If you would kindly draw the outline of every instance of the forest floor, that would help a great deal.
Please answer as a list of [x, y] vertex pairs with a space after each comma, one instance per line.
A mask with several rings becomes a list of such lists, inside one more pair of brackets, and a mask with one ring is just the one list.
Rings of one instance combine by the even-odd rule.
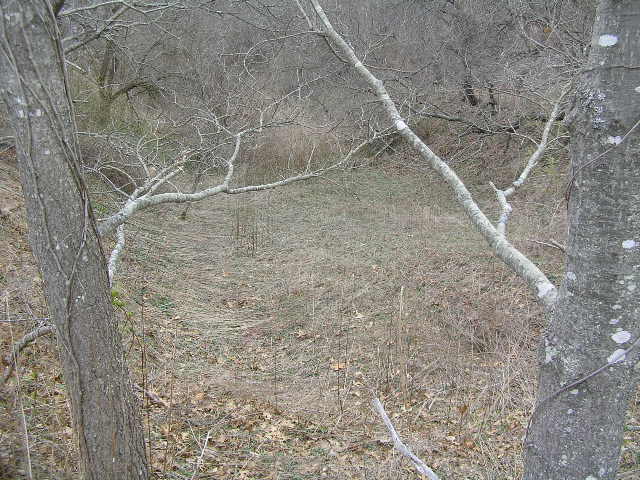
[[[283, 189], [242, 196], [218, 196], [191, 206], [186, 220], [179, 220], [183, 205], [143, 212], [128, 226], [126, 251], [115, 286], [127, 355], [144, 404], [143, 419], [155, 479], [417, 479], [411, 464], [397, 454], [380, 419], [371, 407], [371, 399], [379, 396], [404, 441], [444, 479], [506, 480], [520, 478], [521, 442], [534, 399], [537, 339], [543, 326], [543, 314], [525, 285], [488, 251], [442, 184], [421, 169], [389, 165], [348, 171]], [[24, 478], [27, 437], [34, 478], [77, 479], [68, 411], [53, 338], [41, 338], [21, 356], [19, 371], [0, 407], [0, 478]], [[562, 199], [564, 166], [546, 165], [515, 198], [509, 238], [556, 281], [562, 275], [563, 253], [535, 242], [565, 241], [566, 219]], [[24, 214], [20, 208], [0, 219], [0, 284], [3, 316], [32, 318], [46, 315], [39, 278], [27, 244]], [[465, 165], [462, 169], [476, 197], [494, 217], [498, 209], [488, 183], [496, 169], [481, 165]], [[620, 478], [637, 478], [640, 467], [640, 431], [626, 431]], [[7, 162], [1, 163], [0, 196], [20, 202], [17, 176]], [[3, 356], [11, 342], [33, 323], [0, 324]], [[631, 409], [630, 425], [640, 424], [640, 394]], [[514, 178], [515, 167], [503, 170], [497, 182]]]

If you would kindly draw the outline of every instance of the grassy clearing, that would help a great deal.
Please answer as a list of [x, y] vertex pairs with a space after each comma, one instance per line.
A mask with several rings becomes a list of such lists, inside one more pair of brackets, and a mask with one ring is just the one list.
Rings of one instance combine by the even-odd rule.
[[[526, 286], [495, 258], [452, 203], [451, 194], [431, 176], [403, 165], [355, 170], [280, 190], [239, 197], [217, 197], [192, 206], [186, 221], [179, 219], [180, 207], [144, 212], [128, 229], [128, 243], [119, 284], [123, 332], [136, 382], [152, 394], [144, 397], [144, 417], [152, 466], [158, 478], [234, 479], [407, 479], [416, 477], [408, 463], [395, 454], [381, 423], [369, 406], [372, 395], [380, 396], [405, 440], [445, 479], [516, 479], [520, 471], [520, 443], [534, 397], [536, 339], [544, 321]], [[23, 357], [18, 394], [4, 400], [3, 430], [16, 447], [2, 458], [13, 458], [19, 469], [21, 435], [18, 412], [25, 411], [33, 463], [53, 478], [75, 478], [69, 421], [57, 366], [53, 366], [53, 340], [42, 340]], [[564, 240], [565, 220], [559, 166], [551, 165], [515, 199], [511, 235], [515, 244], [557, 278], [562, 270], [563, 254], [530, 241]], [[471, 188], [490, 212], [496, 209], [487, 181], [497, 170], [481, 164], [464, 166], [465, 177], [478, 179]], [[622, 470], [638, 469], [638, 432], [627, 432]], [[29, 253], [22, 233], [10, 233], [8, 223], [1, 223], [11, 248]], [[15, 255], [2, 257], [3, 273], [15, 268]], [[1, 288], [26, 293], [30, 291], [4, 281]], [[13, 311], [26, 308], [17, 297], [10, 298]], [[502, 167], [502, 175], [511, 179], [512, 172]]]

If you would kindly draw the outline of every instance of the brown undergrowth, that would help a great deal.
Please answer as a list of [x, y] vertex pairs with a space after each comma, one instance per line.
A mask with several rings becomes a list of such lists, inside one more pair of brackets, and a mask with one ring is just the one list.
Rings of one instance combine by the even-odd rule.
[[[493, 256], [453, 203], [451, 194], [429, 173], [405, 163], [343, 172], [309, 183], [243, 197], [216, 197], [192, 206], [186, 220], [179, 220], [180, 206], [145, 212], [128, 226], [126, 249], [115, 292], [128, 357], [141, 399], [150, 460], [156, 479], [401, 479], [417, 478], [410, 465], [395, 453], [382, 424], [370, 407], [371, 397], [379, 396], [406, 442], [445, 479], [516, 479], [520, 472], [520, 443], [532, 405], [535, 385], [536, 342], [544, 321], [526, 286]], [[2, 398], [0, 457], [7, 478], [24, 478], [29, 464], [36, 478], [77, 478], [67, 406], [52, 338], [42, 338], [23, 353], [17, 374]], [[562, 271], [563, 253], [535, 242], [564, 241], [565, 206], [561, 204], [563, 167], [560, 161], [546, 164], [515, 199], [510, 239], [557, 281]], [[10, 311], [2, 316], [35, 318], [45, 315], [37, 274], [26, 242], [23, 212], [1, 220], [1, 289]], [[491, 214], [498, 213], [487, 179], [512, 179], [517, 166], [471, 163], [461, 166], [476, 196]], [[639, 432], [626, 432], [622, 472], [640, 469], [637, 447]], [[11, 341], [34, 324], [29, 322], [1, 324], [3, 354]], [[16, 178], [2, 184], [3, 191], [17, 192]], [[635, 406], [629, 423], [638, 424], [639, 411]]]

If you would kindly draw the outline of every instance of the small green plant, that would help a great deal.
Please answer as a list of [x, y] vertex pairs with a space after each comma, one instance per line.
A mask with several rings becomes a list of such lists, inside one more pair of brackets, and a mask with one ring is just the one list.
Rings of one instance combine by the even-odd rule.
[[121, 292], [114, 288], [112, 288], [110, 293], [111, 295], [111, 302], [113, 306], [119, 308], [123, 308], [125, 304], [121, 297]]
[[175, 301], [170, 297], [166, 295], [157, 295], [150, 300], [150, 303], [154, 306], [159, 309], [168, 316], [171, 316], [174, 308], [176, 307]]
[[104, 205], [98, 202], [94, 201], [92, 203], [91, 201], [93, 211], [98, 214], [101, 215], [106, 215], [108, 212], [108, 208]]

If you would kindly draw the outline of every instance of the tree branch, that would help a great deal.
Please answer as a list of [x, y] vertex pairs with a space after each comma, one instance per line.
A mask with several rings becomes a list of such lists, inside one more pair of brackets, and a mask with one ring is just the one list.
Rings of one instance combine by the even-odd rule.
[[104, 32], [111, 28], [118, 18], [124, 14], [129, 8], [125, 5], [120, 8], [107, 20], [103, 26], [83, 39], [72, 45], [66, 46], [67, 44], [72, 42], [76, 37], [65, 38], [62, 43], [65, 45], [64, 54], [67, 55], [89, 43], [101, 37]]
[[554, 123], [560, 112], [560, 104], [569, 89], [565, 89], [556, 102], [544, 128], [541, 140], [533, 154], [529, 158], [525, 167], [518, 178], [514, 181], [510, 187], [504, 190], [499, 190], [491, 181], [490, 184], [495, 192], [502, 211], [496, 227], [499, 234], [505, 237], [507, 224], [512, 210], [512, 208], [507, 199], [526, 181], [531, 172], [537, 165], [547, 149], [549, 141], [549, 134]]
[[419, 473], [426, 476], [431, 480], [440, 480], [437, 474], [418, 457], [403, 443], [387, 414], [382, 404], [378, 398], [373, 398], [372, 403], [375, 409], [381, 417], [389, 432], [394, 443], [395, 448], [412, 462]]
[[4, 385], [10, 377], [16, 365], [17, 358], [21, 351], [31, 343], [40, 337], [55, 331], [55, 326], [46, 324], [38, 326], [38, 327], [25, 335], [13, 345], [10, 353], [5, 356], [4, 363], [7, 365], [4, 371], [1, 384]]
[[[234, 152], [227, 162], [227, 172], [222, 183], [194, 193], [184, 193], [178, 192], [154, 194], [159, 185], [169, 178], [165, 172], [171, 169], [170, 177], [181, 171], [180, 167], [172, 166], [162, 172], [144, 186], [136, 189], [122, 209], [99, 223], [99, 234], [104, 237], [126, 222], [130, 217], [139, 211], [149, 207], [166, 203], [180, 203], [200, 201], [220, 193], [233, 194], [238, 194], [272, 189], [320, 176], [348, 162], [352, 156], [372, 140], [367, 140], [350, 150], [341, 160], [330, 166], [310, 172], [301, 173], [276, 182], [238, 187], [229, 187], [235, 170], [235, 163], [240, 151], [241, 137], [249, 131], [244, 131], [234, 135], [235, 139]], [[139, 193], [146, 191], [143, 195]]]
[[351, 64], [373, 89], [396, 129], [442, 179], [454, 190], [458, 203], [465, 211], [474, 227], [480, 232], [496, 255], [526, 281], [532, 289], [536, 292], [538, 300], [547, 308], [552, 307], [557, 296], [557, 289], [542, 271], [500, 234], [474, 200], [464, 184], [453, 170], [421, 140], [405, 122], [401, 116], [395, 104], [389, 95], [382, 81], [375, 77], [362, 63], [351, 48], [335, 30], [317, 0], [310, 0], [323, 26], [324, 31], [333, 42], [342, 52]]
[[110, 285], [113, 286], [113, 281], [117, 266], [117, 263], [125, 245], [125, 241], [124, 224], [122, 224], [117, 227], [117, 241], [116, 245], [112, 251], [108, 263], [108, 274]]

